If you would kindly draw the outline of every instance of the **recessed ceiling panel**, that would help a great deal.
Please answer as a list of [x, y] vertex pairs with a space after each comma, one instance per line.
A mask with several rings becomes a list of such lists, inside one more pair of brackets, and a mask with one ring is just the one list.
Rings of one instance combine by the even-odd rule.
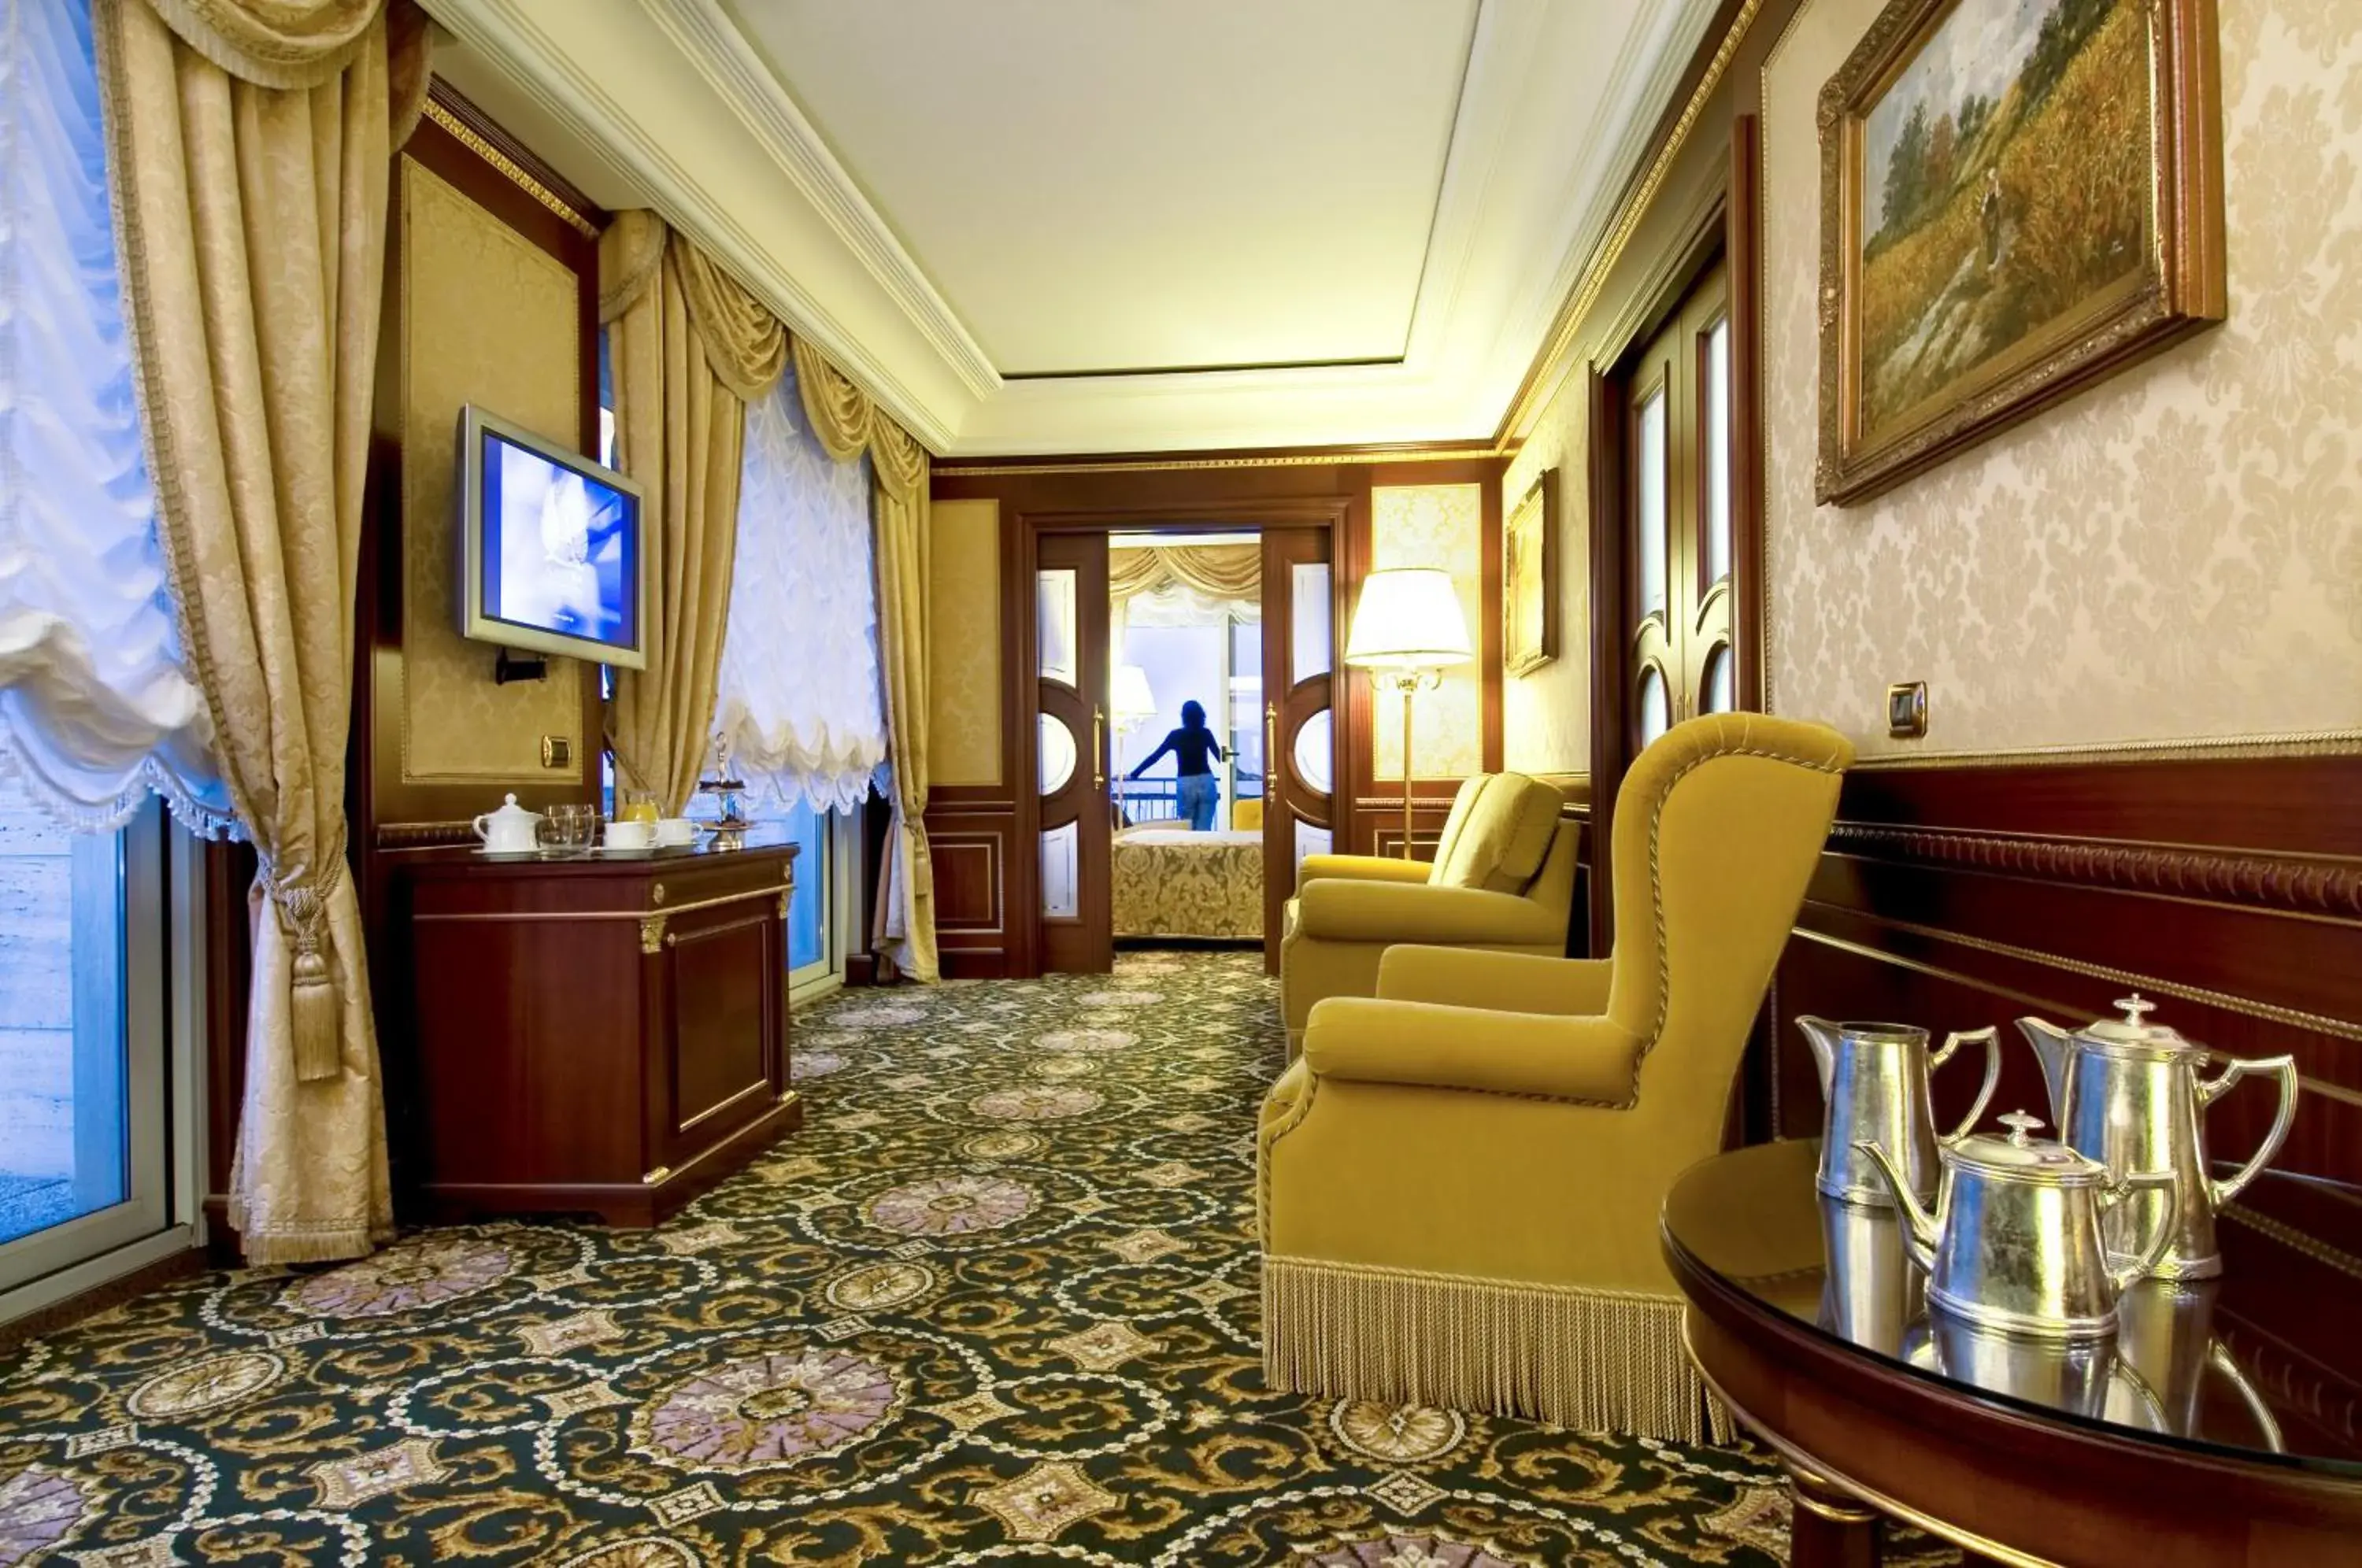
[[1470, 47], [1477, 0], [731, 0], [734, 17], [1005, 377], [1396, 360], [1404, 354]]

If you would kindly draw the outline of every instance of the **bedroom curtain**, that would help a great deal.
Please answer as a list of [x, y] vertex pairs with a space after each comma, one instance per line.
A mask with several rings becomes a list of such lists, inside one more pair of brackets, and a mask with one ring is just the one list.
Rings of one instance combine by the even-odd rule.
[[73, 832], [107, 833], [123, 826], [154, 792], [163, 795], [189, 828], [210, 836], [232, 828], [233, 810], [212, 748], [212, 717], [182, 654], [133, 392], [133, 369], [114, 249], [98, 75], [87, 0], [0, 0], [0, 766], [18, 777], [36, 804]]
[[653, 213], [643, 209], [620, 214], [601, 239], [602, 318], [609, 332], [619, 466], [645, 487], [657, 515], [658, 618], [649, 669], [617, 670], [609, 736], [623, 781], [655, 795], [665, 815], [679, 815], [697, 787], [707, 748], [730, 605], [746, 406], [775, 385], [788, 360], [787, 333], [775, 315]]
[[734, 574], [718, 684], [717, 728], [730, 745], [735, 770], [759, 797], [788, 806], [801, 799], [819, 811], [852, 809], [866, 799], [887, 747], [877, 651], [877, 608], [871, 510], [872, 466], [865, 457], [837, 462], [813, 435], [792, 370], [747, 410]]
[[915, 979], [933, 983], [940, 976], [933, 916], [933, 886], [923, 818], [927, 800], [926, 657], [930, 462], [928, 452], [817, 350], [798, 337], [792, 343], [800, 395], [811, 426], [833, 458], [844, 463], [867, 449], [875, 469], [874, 515], [880, 662], [887, 715], [892, 823], [882, 874], [873, 944]]
[[[380, 0], [95, 0], [93, 15], [114, 185], [114, 225], [148, 459], [185, 654], [210, 712], [229, 798], [261, 861], [248, 900], [255, 938], [245, 1093], [233, 1169], [229, 1215], [253, 1264], [309, 1262], [362, 1254], [392, 1232], [380, 1074], [357, 900], [347, 871], [343, 804], [355, 584], [378, 333], [393, 127], [414, 121], [417, 105], [394, 99], [393, 81], [425, 86], [417, 61], [391, 61], [387, 12]], [[406, 49], [424, 49], [427, 34], [411, 18], [391, 32]]]

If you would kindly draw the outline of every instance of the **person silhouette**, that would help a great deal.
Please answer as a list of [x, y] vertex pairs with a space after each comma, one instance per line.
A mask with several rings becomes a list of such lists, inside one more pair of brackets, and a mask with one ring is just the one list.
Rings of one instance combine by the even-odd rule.
[[1136, 780], [1169, 752], [1176, 758], [1179, 812], [1197, 833], [1212, 829], [1219, 792], [1210, 765], [1225, 756], [1217, 738], [1207, 725], [1205, 709], [1193, 699], [1185, 702], [1181, 711], [1182, 725], [1169, 732], [1160, 745], [1127, 776]]

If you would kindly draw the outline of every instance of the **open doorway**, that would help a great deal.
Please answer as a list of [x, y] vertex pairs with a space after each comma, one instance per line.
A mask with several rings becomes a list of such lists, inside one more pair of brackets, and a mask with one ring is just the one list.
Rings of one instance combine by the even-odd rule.
[[1104, 972], [1119, 943], [1260, 945], [1275, 957], [1279, 914], [1303, 856], [1330, 847], [1336, 756], [1331, 681], [1335, 618], [1329, 526], [1083, 524], [1077, 520], [1035, 539], [1032, 636], [1036, 814], [1041, 855], [1038, 947], [1045, 971]]

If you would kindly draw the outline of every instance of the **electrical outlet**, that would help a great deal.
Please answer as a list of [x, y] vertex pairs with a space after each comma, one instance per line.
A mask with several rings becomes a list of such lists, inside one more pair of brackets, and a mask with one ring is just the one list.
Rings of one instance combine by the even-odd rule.
[[562, 768], [570, 765], [572, 742], [568, 736], [543, 735], [540, 742], [541, 762], [545, 768]]
[[1891, 685], [1887, 692], [1887, 727], [1890, 736], [1895, 738], [1923, 738], [1927, 732], [1927, 687], [1924, 680]]

